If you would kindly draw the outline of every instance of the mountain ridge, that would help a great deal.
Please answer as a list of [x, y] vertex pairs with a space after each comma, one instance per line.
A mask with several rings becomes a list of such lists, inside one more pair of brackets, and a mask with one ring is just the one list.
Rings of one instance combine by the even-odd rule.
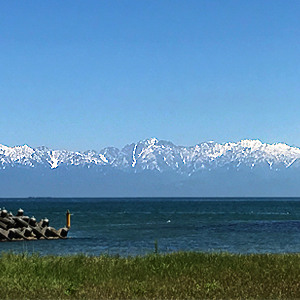
[[89, 150], [83, 152], [62, 150], [55, 150], [42, 146], [33, 149], [27, 145], [11, 147], [0, 145], [0, 197], [175, 197], [298, 197], [300, 193], [300, 149], [283, 143], [269, 144], [256, 140], [242, 140], [235, 143], [231, 142], [220, 144], [210, 141], [188, 147], [175, 145], [171, 142], [152, 138], [125, 145], [122, 149], [108, 147], [99, 151]]
[[31, 167], [42, 166], [54, 169], [58, 168], [63, 165], [76, 166], [109, 166], [123, 171], [132, 172], [139, 172], [145, 170], [158, 170], [159, 172], [172, 171], [188, 175], [203, 169], [214, 169], [220, 167], [228, 167], [234, 163], [237, 170], [242, 166], [244, 167], [253, 168], [259, 165], [266, 164], [271, 169], [279, 170], [284, 168], [299, 167], [300, 148], [290, 146], [283, 143], [267, 144], [257, 140], [252, 140], [246, 139], [235, 143], [229, 142], [221, 144], [210, 141], [201, 143], [188, 147], [174, 145], [172, 142], [150, 138], [126, 145], [121, 149], [113, 147], [107, 147], [99, 151], [89, 150], [82, 152], [78, 151], [54, 150], [44, 146], [32, 148], [27, 145], [10, 147], [0, 144], [0, 169], [18, 166]]

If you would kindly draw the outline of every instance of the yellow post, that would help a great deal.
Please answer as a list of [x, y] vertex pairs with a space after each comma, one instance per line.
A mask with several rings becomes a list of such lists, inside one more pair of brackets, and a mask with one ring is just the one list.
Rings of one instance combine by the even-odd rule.
[[66, 227], [69, 229], [71, 226], [71, 212], [70, 214], [69, 210], [67, 210], [66, 217]]

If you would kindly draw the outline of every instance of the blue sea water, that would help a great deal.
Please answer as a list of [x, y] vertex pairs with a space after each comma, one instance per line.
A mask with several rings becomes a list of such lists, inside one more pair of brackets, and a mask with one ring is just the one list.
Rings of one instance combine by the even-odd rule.
[[50, 220], [50, 226], [57, 228], [64, 227], [66, 220], [65, 214], [68, 208], [72, 214], [71, 221], [71, 228], [67, 240], [6, 242], [0, 243], [0, 251], [29, 252], [38, 252], [42, 255], [49, 254], [59, 255], [64, 254], [84, 253], [90, 255], [108, 254], [113, 255], [118, 254], [122, 256], [137, 255], [143, 255], [154, 251], [154, 243], [157, 239], [158, 251], [162, 253], [185, 250], [212, 252], [249, 253], [283, 253], [300, 252], [300, 198], [254, 198], [131, 198], [101, 198], [97, 199], [71, 198], [29, 198], [27, 199], [0, 199], [0, 207], [4, 207], [15, 214], [19, 208], [23, 209], [28, 216], [35, 216], [37, 220], [46, 217]]

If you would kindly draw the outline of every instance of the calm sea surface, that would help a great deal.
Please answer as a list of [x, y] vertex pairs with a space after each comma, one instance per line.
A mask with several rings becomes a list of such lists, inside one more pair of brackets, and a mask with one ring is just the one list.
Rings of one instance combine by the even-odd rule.
[[0, 251], [29, 252], [38, 252], [42, 254], [63, 254], [84, 253], [92, 255], [107, 254], [119, 254], [123, 256], [134, 255], [142, 255], [154, 251], [154, 241], [157, 240], [159, 252], [169, 252], [183, 250], [206, 251], [224, 251], [234, 253], [281, 253], [300, 252], [300, 198], [282, 198], [278, 199], [266, 198], [259, 199], [237, 198], [232, 199], [178, 198], [108, 199], [102, 198], [98, 199], [44, 198], [27, 199], [0, 199], [0, 207], [4, 207], [15, 214], [19, 208], [23, 209], [28, 216], [35, 216], [38, 221], [46, 216], [50, 221], [50, 225], [58, 229], [65, 226], [65, 214], [68, 208], [72, 214], [71, 221], [71, 228], [67, 240], [7, 242], [0, 243]]

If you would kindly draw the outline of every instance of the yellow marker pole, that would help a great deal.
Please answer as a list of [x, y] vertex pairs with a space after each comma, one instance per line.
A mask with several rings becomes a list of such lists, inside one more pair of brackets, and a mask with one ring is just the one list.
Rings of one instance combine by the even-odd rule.
[[71, 212], [70, 214], [69, 210], [67, 210], [66, 215], [66, 227], [69, 229], [71, 226]]

